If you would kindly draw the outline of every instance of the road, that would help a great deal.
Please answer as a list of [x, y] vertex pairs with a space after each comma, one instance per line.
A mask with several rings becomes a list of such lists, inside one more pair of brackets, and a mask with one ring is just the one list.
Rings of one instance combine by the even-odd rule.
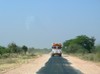
[[51, 57], [50, 54], [46, 54], [48, 55], [44, 55], [38, 58], [37, 58], [33, 61], [27, 64], [23, 64], [23, 65], [15, 69], [11, 70], [10, 70], [3, 74], [100, 74], [100, 66], [97, 66], [95, 63], [87, 61], [82, 60], [76, 57], [70, 56], [65, 56], [61, 57], [55, 56], [56, 57]]
[[52, 57], [51, 57], [45, 65], [45, 66], [38, 71], [37, 74], [82, 74], [80, 71], [70, 66], [71, 63], [67, 61], [69, 60], [67, 60], [62, 57], [56, 56]]

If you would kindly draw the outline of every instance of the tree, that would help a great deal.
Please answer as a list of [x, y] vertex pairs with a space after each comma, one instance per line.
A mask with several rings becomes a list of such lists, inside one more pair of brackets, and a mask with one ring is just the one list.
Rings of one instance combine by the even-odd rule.
[[24, 45], [22, 47], [23, 51], [24, 49], [25, 55], [28, 50], [28, 47]]
[[6, 48], [2, 46], [0, 46], [0, 53], [2, 56], [5, 52], [6, 54]]
[[94, 49], [95, 39], [94, 37], [89, 38], [89, 37], [85, 35], [80, 35], [82, 36], [77, 36], [76, 41], [78, 42], [76, 43], [80, 45], [84, 48], [87, 49], [90, 54], [93, 47]]
[[74, 39], [66, 40], [63, 44], [63, 50], [66, 51], [68, 50], [69, 51], [73, 52], [74, 50], [74, 52], [80, 48], [83, 47], [84, 51], [86, 49], [90, 54], [91, 52], [94, 47], [95, 42], [95, 38], [93, 37], [91, 37], [91, 38], [85, 35], [79, 35], [81, 36], [78, 36]]
[[19, 50], [17, 45], [14, 43], [10, 43], [8, 46], [9, 52], [12, 53], [18, 53]]

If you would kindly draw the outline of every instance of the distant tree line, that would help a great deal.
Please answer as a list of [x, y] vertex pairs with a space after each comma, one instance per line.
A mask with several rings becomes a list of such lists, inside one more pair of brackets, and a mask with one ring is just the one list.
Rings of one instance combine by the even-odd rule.
[[47, 48], [45, 48], [41, 49], [32, 47], [28, 48], [26, 45], [20, 46], [19, 46], [15, 43], [9, 43], [7, 47], [1, 46], [0, 47], [0, 57], [6, 56], [10, 56], [14, 54], [19, 54], [17, 55], [21, 54], [25, 54], [25, 56], [27, 52], [28, 54], [29, 55], [34, 55], [38, 53], [41, 54], [49, 53], [51, 50]]
[[18, 53], [16, 54], [25, 53], [25, 55], [28, 50], [28, 47], [24, 45], [21, 47], [17, 45], [14, 43], [10, 43], [10, 45], [9, 43], [7, 47], [1, 46], [0, 47], [0, 55], [2, 56], [4, 54], [9, 53], [9, 55], [13, 53]]
[[90, 53], [94, 51], [95, 45], [95, 40], [97, 40], [93, 37], [89, 37], [85, 35], [79, 35], [81, 36], [77, 36], [77, 37], [73, 39], [67, 40], [63, 43], [63, 51], [69, 53], [77, 53], [75, 52], [79, 53], [77, 52], [81, 53], [79, 52], [84, 53]]

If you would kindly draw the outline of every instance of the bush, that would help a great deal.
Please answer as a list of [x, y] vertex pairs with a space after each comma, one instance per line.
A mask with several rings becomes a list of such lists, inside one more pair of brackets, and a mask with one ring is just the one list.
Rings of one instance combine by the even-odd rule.
[[94, 61], [94, 54], [85, 54], [82, 58], [86, 60]]
[[81, 58], [82, 59], [92, 61], [96, 62], [100, 62], [100, 53], [95, 53], [97, 54], [93, 53], [89, 53], [91, 54], [87, 53], [83, 54], [79, 53], [74, 53], [76, 54], [72, 54], [74, 55]]
[[3, 54], [2, 57], [3, 58], [8, 58], [9, 56], [9, 54], [5, 53], [7, 54]]
[[95, 56], [95, 61], [100, 61], [100, 53], [96, 53]]

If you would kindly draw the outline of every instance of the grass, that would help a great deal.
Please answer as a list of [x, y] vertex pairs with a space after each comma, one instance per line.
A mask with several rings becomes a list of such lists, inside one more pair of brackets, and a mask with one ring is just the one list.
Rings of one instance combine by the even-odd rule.
[[[29, 62], [32, 60], [35, 60], [33, 58], [37, 57], [36, 56], [32, 54], [22, 55], [15, 54], [11, 54], [10, 56], [6, 58], [4, 55], [1, 59], [0, 57], [0, 74], [1, 74], [7, 70], [10, 69], [16, 68], [16, 67]], [[7, 55], [7, 54], [6, 53], [6, 55]]]
[[[86, 52], [84, 53], [83, 51], [71, 53], [72, 52], [68, 53], [67, 51], [67, 54], [74, 56], [76, 56], [84, 60], [86, 60], [96, 62], [100, 62], [100, 45], [99, 45], [97, 46], [96, 46], [94, 50], [90, 53]], [[82, 50], [84, 49], [80, 49], [78, 50]]]
[[32, 49], [29, 51], [28, 52], [26, 55], [23, 53], [19, 54], [11, 53], [10, 55], [8, 54], [7, 53], [2, 55], [2, 57], [0, 54], [0, 74], [1, 74], [7, 70], [15, 68], [21, 65], [29, 62], [35, 60], [33, 59], [41, 56], [44, 54], [46, 54], [50, 52], [50, 50], [34, 49], [35, 50]]
[[85, 60], [96, 62], [100, 62], [100, 53], [88, 53], [84, 54], [80, 53], [73, 53], [75, 54], [70, 54], [70, 55], [78, 57], [84, 60]]

